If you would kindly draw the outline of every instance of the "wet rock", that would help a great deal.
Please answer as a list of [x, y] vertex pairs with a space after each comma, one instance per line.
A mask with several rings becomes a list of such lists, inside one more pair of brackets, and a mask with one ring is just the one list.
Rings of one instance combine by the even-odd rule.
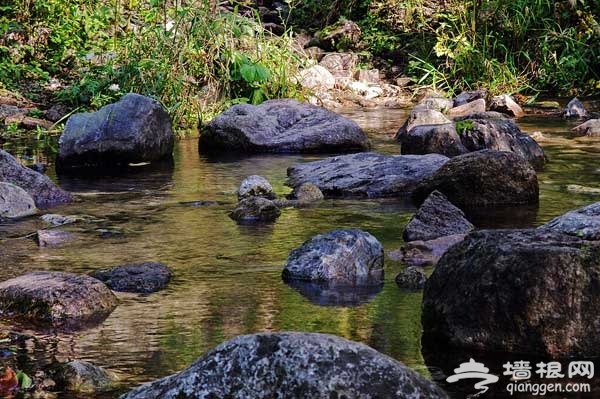
[[299, 81], [302, 87], [307, 88], [313, 89], [320, 88], [328, 90], [333, 89], [335, 85], [335, 78], [324, 66], [316, 65], [309, 68], [300, 71], [299, 76]]
[[171, 119], [166, 109], [156, 100], [136, 94], [131, 93], [125, 95], [117, 102], [103, 107], [97, 112], [73, 114], [67, 121], [63, 132], [59, 140], [59, 153], [57, 159], [57, 167], [63, 170], [67, 168], [82, 166], [90, 166], [111, 167], [133, 163], [158, 161], [171, 158], [174, 144], [174, 136], [171, 124]]
[[357, 124], [351, 120], [325, 109], [290, 99], [268, 100], [257, 106], [246, 104], [239, 104], [230, 108], [212, 120], [201, 133], [199, 141], [200, 151], [233, 151], [254, 153], [263, 152], [296, 153], [301, 152], [331, 152], [365, 150], [370, 146], [367, 136]]
[[499, 112], [514, 117], [518, 118], [524, 116], [524, 112], [522, 108], [508, 95], [500, 95], [492, 98], [491, 102], [490, 100], [489, 110]]
[[470, 151], [477, 151], [487, 149], [491, 150], [512, 152], [526, 159], [537, 170], [543, 169], [545, 162], [545, 156], [543, 150], [535, 140], [530, 136], [523, 133], [515, 122], [509, 119], [503, 118], [480, 118], [471, 116], [467, 119], [461, 120], [456, 123], [458, 133], [461, 139], [462, 144]]
[[0, 283], [0, 311], [6, 315], [12, 315], [25, 318], [33, 322], [48, 324], [58, 327], [76, 328], [102, 321], [110, 314], [117, 304], [117, 300], [113, 293], [101, 282], [88, 276], [62, 272], [50, 272], [44, 271], [29, 273]]
[[258, 399], [303, 397], [310, 398], [384, 398], [388, 397], [409, 398], [447, 398], [446, 394], [434, 384], [400, 363], [364, 345], [331, 335], [313, 333], [283, 332], [279, 333], [262, 333], [237, 337], [214, 348], [181, 373], [141, 386], [126, 394], [121, 399], [161, 398], [166, 399], [196, 399], [212, 397], [239, 399], [254, 398]]
[[396, 134], [396, 139], [401, 140], [403, 136], [410, 132], [414, 128], [417, 126], [428, 125], [445, 125], [452, 122], [443, 114], [439, 111], [427, 108], [424, 106], [416, 106], [411, 112], [409, 116], [403, 125]]
[[419, 240], [423, 241], [432, 240], [444, 236], [459, 234], [465, 234], [471, 231], [474, 227], [466, 218], [462, 210], [453, 205], [444, 195], [437, 191], [433, 191], [427, 198], [411, 219], [404, 230], [403, 237], [404, 241], [412, 241]]
[[573, 184], [569, 185], [567, 185], [567, 191], [574, 193], [582, 194], [595, 195], [600, 195], [600, 188], [591, 187]]
[[195, 201], [185, 201], [179, 202], [180, 205], [194, 207], [208, 207], [213, 206], [224, 205], [224, 202], [205, 200], [197, 200]]
[[356, 284], [333, 281], [309, 281], [293, 279], [289, 279], [284, 283], [297, 291], [311, 302], [320, 306], [337, 306], [350, 307], [363, 305], [373, 300], [382, 289], [384, 285], [384, 281], [376, 281], [366, 284]]
[[477, 90], [473, 91], [462, 92], [454, 98], [453, 103], [453, 107], [457, 107], [476, 100], [481, 99], [485, 99], [487, 95], [486, 91], [482, 89]]
[[62, 203], [67, 203], [73, 200], [71, 195], [54, 184], [48, 177], [23, 166], [12, 156], [6, 152], [0, 149], [0, 181], [3, 182], [11, 183], [22, 188], [34, 199], [36, 206], [41, 207]]
[[434, 173], [418, 184], [413, 193], [413, 199], [420, 205], [434, 189], [439, 191], [447, 197], [455, 206], [476, 207], [524, 204], [538, 204], [539, 187], [536, 174], [534, 170], [525, 159], [513, 153], [488, 150], [483, 150], [462, 155], [452, 158]]
[[37, 213], [37, 209], [33, 198], [24, 190], [22, 188], [10, 183], [0, 182], [0, 218], [8, 218], [15, 219], [33, 215]]
[[567, 118], [584, 118], [588, 116], [588, 113], [583, 104], [579, 99], [573, 98], [567, 105], [564, 111], [564, 116]]
[[294, 165], [288, 169], [288, 186], [296, 187], [304, 183], [314, 183], [327, 198], [344, 197], [365, 197], [369, 198], [403, 196], [410, 195], [418, 183], [435, 172], [448, 161], [447, 157], [437, 154], [390, 156], [374, 153], [361, 153], [328, 158], [323, 160]]
[[466, 103], [452, 108], [447, 112], [448, 117], [452, 118], [456, 118], [475, 114], [480, 113], [486, 112], [486, 103], [484, 99], [478, 99], [471, 102]]
[[445, 347], [449, 346], [494, 352], [532, 354], [553, 358], [584, 358], [597, 357], [600, 353], [600, 336], [596, 333], [600, 318], [597, 311], [600, 301], [597, 289], [600, 283], [598, 272], [600, 253], [600, 244], [550, 230], [529, 229], [525, 230], [489, 230], [470, 233], [464, 241], [450, 248], [444, 255], [429, 278], [424, 291], [422, 320], [425, 342], [434, 342]]
[[98, 270], [90, 273], [90, 276], [103, 282], [111, 289], [118, 292], [151, 293], [164, 289], [172, 277], [172, 272], [170, 268], [163, 264], [155, 262], [143, 262], [145, 263], [122, 265], [106, 270]]
[[418, 291], [423, 289], [425, 285], [427, 278], [426, 274], [421, 267], [415, 266], [409, 266], [401, 271], [396, 277], [395, 281], [399, 288], [414, 291]]
[[452, 246], [464, 240], [466, 235], [462, 234], [454, 234], [456, 235], [444, 236], [426, 241], [417, 240], [408, 242], [400, 249], [389, 254], [390, 258], [404, 262], [408, 266], [418, 266], [420, 267], [436, 265], [444, 253]]
[[401, 150], [401, 154], [425, 154], [436, 153], [451, 157], [469, 152], [462, 143], [460, 138], [453, 123], [448, 124], [428, 125], [422, 125], [413, 127], [409, 132], [400, 136]]
[[350, 230], [337, 230], [315, 236], [303, 243], [301, 247], [295, 249], [290, 253], [281, 277], [286, 281], [294, 279], [309, 281], [334, 281], [358, 285], [379, 282], [383, 279], [383, 269], [384, 253], [381, 244], [369, 233], [359, 230], [352, 229]]
[[274, 222], [281, 214], [281, 212], [274, 202], [265, 198], [259, 197], [250, 197], [240, 201], [237, 206], [229, 215], [229, 217], [239, 223], [245, 224], [247, 223]]
[[237, 192], [239, 201], [240, 200], [251, 197], [262, 197], [268, 199], [275, 199], [276, 196], [270, 183], [263, 177], [256, 175], [252, 175], [243, 180]]
[[63, 243], [72, 239], [72, 235], [65, 231], [59, 230], [53, 229], [55, 230], [37, 230], [37, 239], [39, 247], [47, 247], [59, 245]]
[[600, 201], [589, 205], [566, 213], [553, 219], [547, 223], [539, 227], [539, 229], [546, 230], [552, 230], [560, 232], [587, 240], [600, 240]]
[[293, 192], [290, 195], [288, 199], [297, 200], [301, 203], [311, 203], [320, 201], [324, 199], [324, 196], [319, 187], [314, 184], [310, 183], [304, 183], [294, 188]]
[[600, 137], [600, 119], [591, 119], [573, 128], [572, 130], [575, 135], [580, 136]]
[[59, 389], [74, 392], [90, 393], [106, 391], [114, 389], [118, 378], [114, 373], [108, 371], [103, 368], [86, 361], [75, 360], [59, 366], [54, 378]]

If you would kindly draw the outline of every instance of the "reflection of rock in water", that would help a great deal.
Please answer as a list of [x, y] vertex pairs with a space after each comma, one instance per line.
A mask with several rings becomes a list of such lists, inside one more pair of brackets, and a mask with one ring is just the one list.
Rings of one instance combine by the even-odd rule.
[[58, 179], [62, 188], [72, 192], [84, 192], [88, 191], [101, 192], [115, 192], [128, 191], [132, 192], [164, 190], [172, 183], [174, 165], [172, 160], [156, 162], [134, 166], [116, 166], [113, 168], [90, 168], [72, 169], [59, 174]]
[[355, 284], [339, 283], [323, 281], [309, 281], [290, 279], [284, 279], [285, 283], [299, 292], [313, 303], [323, 306], [357, 306], [370, 302], [382, 289], [383, 285], [383, 281], [377, 281], [367, 284]]
[[464, 210], [468, 220], [480, 229], [518, 228], [528, 228], [534, 226], [536, 222], [538, 214], [538, 204], [533, 205], [518, 205], [495, 207], [477, 207], [467, 208]]

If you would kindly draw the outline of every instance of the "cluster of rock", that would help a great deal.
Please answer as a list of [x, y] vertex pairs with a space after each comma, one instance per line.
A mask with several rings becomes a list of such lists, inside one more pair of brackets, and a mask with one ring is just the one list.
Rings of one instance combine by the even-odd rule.
[[426, 97], [412, 110], [409, 117], [395, 137], [401, 142], [401, 154], [419, 154], [438, 153], [452, 157], [476, 151], [487, 149], [514, 153], [528, 160], [535, 169], [542, 169], [545, 162], [543, 150], [529, 135], [523, 133], [510, 117], [519, 117], [524, 114], [521, 108], [508, 95], [493, 97], [487, 108], [484, 91], [465, 92], [453, 99]]

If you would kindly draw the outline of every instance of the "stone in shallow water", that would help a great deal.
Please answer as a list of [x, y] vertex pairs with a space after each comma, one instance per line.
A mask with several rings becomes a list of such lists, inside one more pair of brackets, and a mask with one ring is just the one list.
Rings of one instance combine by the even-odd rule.
[[88, 393], [107, 391], [115, 388], [115, 384], [118, 378], [115, 374], [91, 363], [86, 361], [75, 360], [59, 366], [58, 371], [54, 378], [61, 390]]
[[54, 230], [38, 230], [37, 235], [38, 245], [41, 247], [46, 247], [55, 246], [63, 243], [71, 239], [72, 235], [65, 231], [53, 229]]
[[331, 198], [342, 197], [365, 197], [370, 198], [404, 196], [409, 196], [417, 185], [425, 178], [431, 175], [450, 159], [440, 154], [390, 156], [369, 152], [328, 158], [319, 161], [297, 164], [288, 169], [288, 186], [296, 187], [304, 183], [313, 183], [321, 190], [325, 197]]
[[37, 209], [33, 198], [23, 189], [13, 184], [4, 182], [0, 182], [0, 218], [20, 218], [33, 215], [37, 213]]
[[317, 235], [303, 243], [300, 247], [293, 250], [289, 255], [282, 274], [283, 279], [287, 281], [293, 279], [308, 281], [333, 281], [343, 283], [361, 285], [370, 285], [383, 279], [383, 269], [384, 253], [381, 244], [370, 234], [360, 230], [351, 229], [347, 230], [337, 230]]
[[593, 204], [568, 212], [551, 220], [547, 223], [539, 227], [539, 229], [546, 230], [552, 230], [589, 240], [600, 240], [600, 201]]
[[415, 266], [409, 266], [401, 271], [396, 277], [395, 281], [399, 288], [413, 291], [417, 291], [423, 289], [425, 285], [427, 278], [425, 273], [421, 267]]
[[118, 304], [117, 299], [105, 284], [91, 277], [72, 273], [40, 271], [26, 274], [0, 283], [0, 311], [4, 314], [20, 317], [43, 324], [50, 324], [57, 327], [77, 328], [100, 322], [106, 318]]
[[272, 201], [261, 197], [250, 197], [240, 201], [237, 206], [229, 215], [230, 218], [241, 224], [264, 223], [274, 222], [281, 214], [281, 212], [277, 205]]
[[361, 398], [365, 399], [386, 398], [416, 399], [421, 398], [436, 399], [447, 398], [446, 394], [434, 384], [402, 364], [364, 345], [331, 335], [311, 333], [283, 332], [279, 333], [263, 333], [239, 336], [218, 346], [204, 355], [188, 368], [180, 373], [143, 385], [122, 396], [121, 399], [192, 399], [225, 398], [238, 399], [253, 398], [260, 399], [283, 398]]
[[237, 192], [239, 201], [240, 200], [254, 196], [266, 198], [271, 200], [276, 198], [273, 188], [269, 181], [262, 176], [252, 175], [243, 180]]
[[172, 276], [172, 272], [170, 268], [163, 264], [155, 262], [144, 262], [144, 263], [124, 265], [115, 267], [107, 270], [100, 270], [90, 273], [90, 276], [95, 278], [103, 282], [112, 290], [121, 292], [150, 293], [158, 291], [165, 288]]

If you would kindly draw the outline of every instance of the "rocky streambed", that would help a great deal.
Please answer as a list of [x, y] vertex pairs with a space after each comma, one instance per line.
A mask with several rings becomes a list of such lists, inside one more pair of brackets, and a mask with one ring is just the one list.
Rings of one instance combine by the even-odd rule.
[[[4, 220], [0, 228], [0, 281], [35, 271], [48, 270], [85, 274], [102, 270], [107, 284], [116, 278], [105, 270], [118, 265], [138, 265], [133, 268], [115, 270], [116, 276], [135, 275], [152, 261], [167, 265], [169, 269], [156, 269], [158, 292], [137, 294], [111, 287], [118, 304], [106, 319], [83, 329], [42, 327], [3, 316], [2, 329], [32, 336], [18, 345], [6, 344], [6, 363], [19, 370], [41, 370], [76, 359], [91, 362], [117, 373], [121, 382], [116, 391], [81, 394], [60, 393], [61, 397], [113, 397], [138, 385], [184, 370], [209, 350], [236, 336], [261, 332], [300, 331], [332, 334], [365, 344], [407, 365], [427, 378], [437, 379], [455, 398], [465, 395], [443, 381], [438, 371], [451, 372], [461, 359], [482, 347], [458, 349], [458, 355], [449, 348], [421, 351], [421, 291], [397, 287], [396, 277], [410, 261], [399, 261], [392, 252], [403, 246], [403, 237], [412, 240], [411, 260], [427, 249], [425, 242], [441, 238], [418, 233], [431, 219], [423, 209], [413, 236], [404, 232], [419, 204], [435, 190], [441, 193], [430, 201], [434, 210], [448, 199], [464, 210], [462, 217], [454, 207], [435, 215], [451, 214], [462, 228], [455, 231], [446, 226], [442, 236], [468, 234], [472, 223], [475, 228], [535, 228], [568, 211], [597, 201], [594, 190], [599, 180], [597, 141], [592, 137], [573, 138], [571, 130], [577, 123], [558, 118], [525, 117], [516, 122], [527, 137], [534, 136], [548, 157], [542, 169], [537, 155], [533, 164], [518, 161], [506, 167], [523, 182], [511, 191], [477, 191], [483, 185], [501, 181], [491, 174], [474, 181], [467, 172], [452, 188], [460, 187], [458, 194], [443, 185], [443, 172], [460, 170], [474, 155], [459, 155], [459, 159], [435, 155], [419, 169], [410, 160], [421, 155], [401, 155], [394, 135], [410, 115], [406, 110], [350, 110], [345, 114], [365, 130], [371, 153], [348, 155], [311, 153], [307, 154], [199, 154], [196, 140], [175, 143], [172, 161], [155, 165], [125, 162], [121, 170], [99, 173], [95, 169], [57, 175], [51, 167], [48, 174], [73, 196], [75, 201], [45, 210], [18, 222]], [[365, 258], [356, 264], [371, 272], [347, 274], [333, 282], [281, 274], [287, 264], [296, 271], [299, 257], [287, 258], [319, 234], [342, 229], [349, 233], [332, 236], [334, 241], [364, 248]], [[249, 358], [277, 360], [277, 356], [291, 356], [286, 346], [303, 345], [327, 351], [332, 347], [359, 354], [358, 360], [373, 355], [367, 349], [321, 336], [259, 336], [236, 339], [214, 350]], [[236, 223], [229, 215], [246, 200], [238, 191], [243, 180], [252, 175], [264, 176], [277, 199], [268, 195], [251, 209], [270, 209], [273, 199], [279, 214], [268, 223]], [[291, 191], [287, 174], [298, 183], [312, 183], [324, 196], [323, 200], [312, 187], [304, 189], [311, 199], [303, 201], [300, 196], [284, 199]], [[45, 239], [45, 246], [32, 239], [38, 230], [66, 233], [65, 240]], [[494, 170], [510, 161], [492, 154], [476, 162], [477, 171], [492, 163]], [[272, 127], [278, 131], [297, 116], [288, 110]], [[337, 276], [336, 272], [315, 264], [314, 276]], [[326, 255], [338, 259], [348, 256], [343, 247], [329, 249]], [[461, 199], [480, 198], [492, 208], [469, 207], [470, 201]], [[537, 239], [533, 233], [512, 233], [511, 239]], [[32, 152], [22, 147], [9, 149], [26, 159]], [[375, 167], [350, 168], [376, 157]], [[466, 243], [478, 242], [488, 233], [475, 233]], [[381, 385], [385, 392], [405, 389], [400, 385]], [[397, 368], [398, 381], [414, 377]], [[419, 275], [410, 274], [400, 281], [419, 282]], [[563, 246], [581, 248], [575, 237]], [[398, 179], [400, 169], [416, 179]], [[481, 123], [465, 126], [490, 128], [484, 117]], [[337, 156], [332, 169], [323, 168], [332, 162], [328, 155]], [[430, 275], [434, 268], [425, 263], [424, 274]], [[50, 213], [56, 215], [43, 220], [36, 216]], [[461, 333], [458, 325], [450, 340]], [[194, 376], [193, 365], [184, 375]], [[183, 383], [172, 379], [159, 384]], [[364, 276], [369, 284], [358, 284]], [[197, 365], [211, 360], [205, 356]], [[532, 148], [527, 138], [524, 148]], [[354, 229], [370, 233], [363, 236]]]

